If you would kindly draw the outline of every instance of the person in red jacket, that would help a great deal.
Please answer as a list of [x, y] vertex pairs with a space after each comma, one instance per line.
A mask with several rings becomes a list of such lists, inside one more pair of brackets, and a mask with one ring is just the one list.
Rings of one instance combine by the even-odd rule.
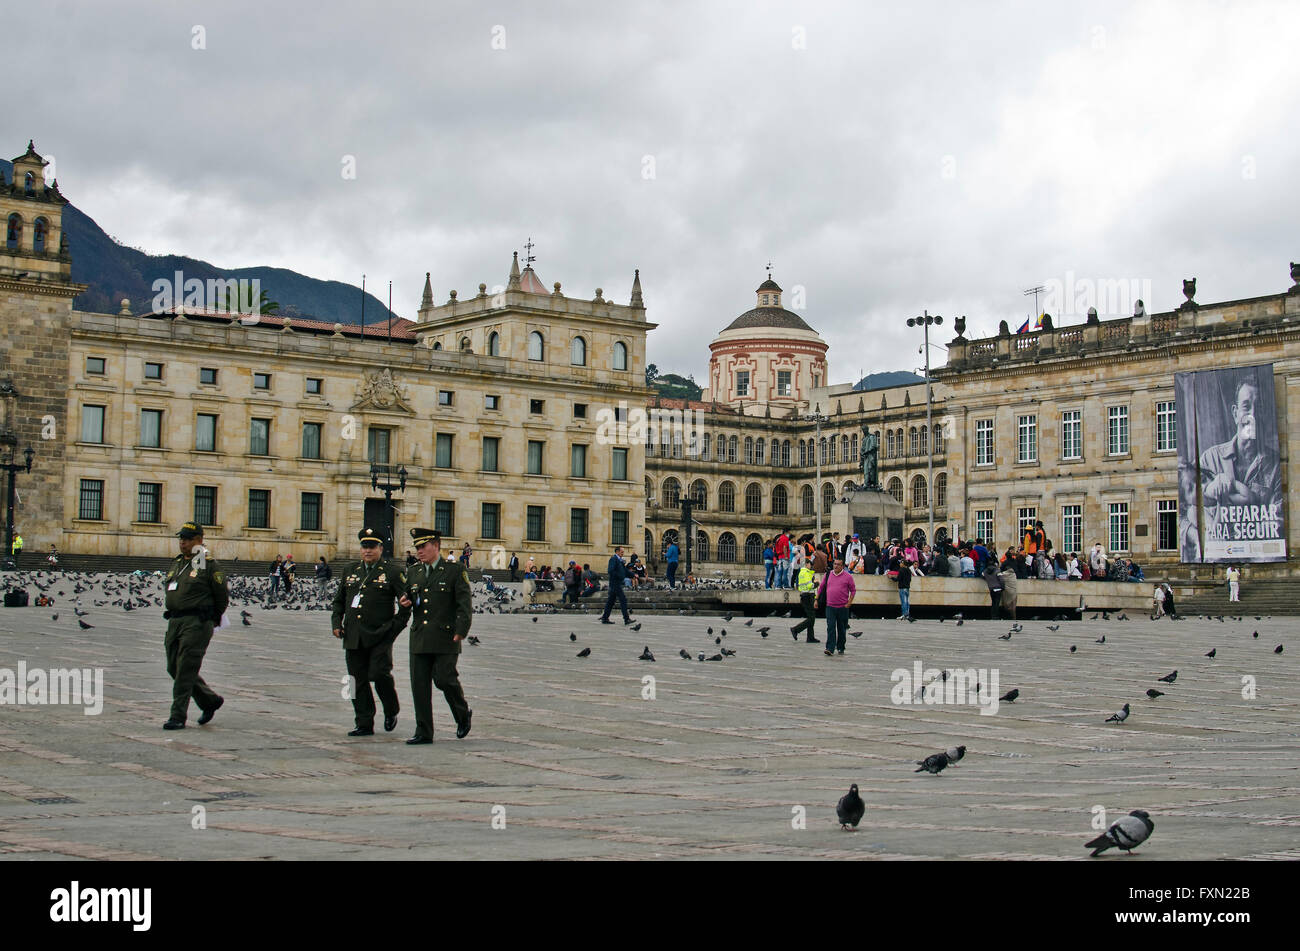
[[790, 540], [788, 530], [783, 530], [777, 538], [773, 547], [776, 560], [776, 586], [782, 589], [790, 588]]

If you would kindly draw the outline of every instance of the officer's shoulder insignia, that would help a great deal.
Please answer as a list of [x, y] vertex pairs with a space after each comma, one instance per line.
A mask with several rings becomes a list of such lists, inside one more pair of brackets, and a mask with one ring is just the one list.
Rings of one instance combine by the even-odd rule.
[[222, 572], [218, 570], [213, 575], [214, 581], [219, 584], [223, 582], [224, 577]]
[[399, 583], [405, 585], [407, 581], [407, 577], [405, 574], [399, 573], [398, 577], [399, 579]]

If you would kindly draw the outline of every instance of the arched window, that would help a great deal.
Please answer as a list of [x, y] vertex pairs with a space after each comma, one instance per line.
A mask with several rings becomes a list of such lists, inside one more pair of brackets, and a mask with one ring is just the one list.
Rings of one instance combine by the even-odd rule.
[[778, 485], [773, 488], [772, 495], [772, 514], [775, 516], [783, 516], [788, 514], [788, 491], [784, 486]]
[[755, 447], [755, 465], [764, 465], [765, 455], [765, 440], [761, 437], [756, 440]]
[[729, 437], [728, 446], [728, 461], [736, 464], [738, 456], [738, 438], [735, 434]]
[[680, 501], [680, 482], [674, 477], [669, 477], [663, 481], [663, 487], [662, 496], [660, 502], [661, 506], [671, 508], [675, 508], [679, 507]]
[[708, 535], [702, 530], [697, 530], [694, 546], [694, 559], [698, 562], [705, 562], [709, 560], [709, 549], [710, 545]]
[[489, 334], [488, 340], [487, 351], [488, 355], [496, 357], [500, 356], [500, 334], [494, 331]]
[[645, 530], [644, 535], [644, 550], [648, 558], [653, 549], [653, 536], [649, 530]]
[[753, 438], [747, 436], [744, 441], [744, 458], [745, 464], [750, 465], [754, 464], [754, 443]]
[[946, 428], [944, 424], [940, 423], [935, 425], [933, 432], [934, 452], [938, 455], [943, 455], [946, 451]]
[[46, 218], [42, 217], [35, 218], [34, 227], [33, 249], [37, 253], [43, 253], [46, 249], [46, 245], [48, 233], [48, 222]]
[[24, 191], [26, 195], [33, 195], [35, 191], [35, 175], [31, 172], [26, 172], [24, 179]]
[[822, 511], [823, 519], [829, 518], [831, 509], [835, 499], [834, 486], [828, 482], [823, 484], [822, 491]]
[[679, 534], [677, 529], [667, 529], [662, 536], [662, 544], [660, 554], [661, 558], [666, 557], [667, 550], [670, 544], [679, 544], [680, 549]]
[[653, 493], [653, 485], [649, 476], [645, 476], [645, 496], [647, 501], [649, 501]]
[[7, 230], [6, 247], [9, 249], [18, 249], [22, 240], [23, 221], [20, 215], [14, 213], [9, 216], [7, 220]]
[[571, 345], [571, 365], [580, 366], [585, 366], [587, 362], [587, 354], [586, 341], [580, 336], [573, 338]]
[[[840, 461], [846, 463], [851, 461], [851, 457], [849, 453], [850, 447], [850, 441], [848, 435], [842, 435], [840, 440], [841, 446], [841, 450]], [[856, 442], [856, 435], [853, 440]]]
[[806, 444], [803, 440], [799, 440], [799, 464], [802, 468], [808, 464], [807, 457], [807, 449]]
[[843, 485], [841, 495], [843, 497], [849, 497], [855, 488], [855, 484], [852, 482], [845, 482]]
[[465, 336], [460, 339], [459, 348], [461, 352], [472, 352], [471, 340], [469, 336]]
[[718, 495], [718, 505], [721, 512], [731, 513], [735, 511], [735, 484], [729, 481], [725, 481], [719, 486]]
[[896, 449], [894, 431], [891, 429], [886, 431], [886, 435], [885, 458], [894, 458]]
[[827, 441], [825, 437], [821, 437], [819, 445], [819, 456], [821, 465], [825, 466], [828, 462], [827, 445]]
[[915, 427], [910, 427], [909, 432], [909, 455], [917, 455], [920, 453], [919, 430]]
[[810, 485], [804, 485], [801, 489], [800, 493], [801, 497], [801, 514], [805, 516], [815, 515], [815, 496], [813, 487]]
[[705, 433], [703, 436], [702, 451], [701, 458], [704, 460], [708, 460], [710, 456], [711, 442], [710, 434]]
[[936, 508], [942, 508], [946, 507], [947, 485], [947, 476], [945, 472], [941, 472], [935, 475], [934, 492], [934, 504]]
[[897, 477], [892, 477], [889, 482], [887, 488], [888, 493], [894, 497], [900, 504], [903, 500], [903, 484], [901, 479]]
[[928, 507], [928, 496], [926, 480], [924, 476], [918, 475], [912, 479], [912, 506], [917, 508]]
[[860, 458], [859, 447], [859, 438], [857, 433], [854, 433], [851, 438], [850, 448], [851, 446], [849, 461], [856, 461]]
[[746, 537], [744, 553], [746, 564], [758, 564], [762, 563], [763, 541], [762, 537], [756, 533], [752, 533]]
[[745, 514], [761, 514], [762, 510], [762, 492], [760, 486], [756, 483], [749, 483], [745, 490]]
[[718, 544], [718, 561], [724, 563], [734, 563], [736, 559], [736, 541], [734, 535], [729, 532], [725, 532], [719, 537]]
[[534, 331], [529, 334], [527, 355], [529, 360], [536, 361], [540, 361], [544, 360], [544, 340], [542, 335], [539, 331]]
[[627, 348], [625, 344], [621, 342], [615, 342], [613, 350], [613, 370], [626, 371], [628, 367]]
[[781, 465], [784, 467], [791, 467], [791, 443], [789, 439], [782, 441], [782, 454]]
[[707, 510], [708, 496], [708, 485], [701, 479], [697, 479], [692, 485], [690, 491], [690, 496], [694, 502], [697, 510]]
[[923, 425], [920, 430], [920, 451], [921, 455], [928, 455], [929, 451], [929, 431], [927, 426]]

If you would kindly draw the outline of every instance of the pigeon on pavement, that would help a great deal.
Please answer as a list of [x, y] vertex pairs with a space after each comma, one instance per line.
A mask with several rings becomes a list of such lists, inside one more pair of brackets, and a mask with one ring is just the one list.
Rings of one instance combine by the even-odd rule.
[[849, 826], [856, 828], [861, 820], [865, 812], [865, 804], [859, 795], [858, 786], [854, 783], [847, 794], [840, 799], [836, 807], [837, 817], [841, 825], [842, 830], [848, 830]]
[[1047, 625], [1047, 630], [1054, 632], [1058, 631], [1060, 627], [1059, 623], [1058, 625]]
[[922, 761], [917, 761], [919, 767], [914, 772], [926, 771], [932, 774], [937, 774], [949, 765], [949, 758], [946, 752], [941, 752], [929, 755]]
[[572, 632], [571, 632], [569, 636], [571, 642], [576, 642], [576, 634]]
[[576, 655], [578, 657], [588, 657], [591, 652], [591, 647], [585, 648]]
[[1106, 640], [1104, 633], [1100, 638], [1095, 641], [1095, 643], [1104, 644]]
[[87, 623], [79, 618], [78, 619], [78, 624], [82, 630], [89, 629], [93, 628], [94, 626]]
[[638, 659], [645, 661], [655, 662], [655, 657], [647, 645], [643, 648], [643, 652]]
[[1153, 688], [1151, 688], [1146, 691], [1146, 695], [1151, 699], [1155, 699], [1166, 694], [1163, 692]]
[[964, 758], [966, 750], [966, 746], [962, 745], [947, 750], [946, 755], [950, 766]]
[[1105, 722], [1117, 722], [1122, 723], [1127, 719], [1130, 713], [1130, 705], [1126, 703], [1121, 710], [1110, 716]]
[[1018, 698], [1020, 693], [1018, 688], [1010, 691], [998, 699], [1002, 702], [1009, 702], [1007, 703], [1015, 702]]
[[637, 622], [637, 623], [631, 626], [631, 630], [635, 632], [641, 630], [641, 622]]
[[1210, 651], [1203, 656], [1205, 656], [1212, 659], [1215, 658], [1217, 652], [1217, 648], [1215, 648]]
[[1175, 670], [1171, 673], [1157, 680], [1161, 682], [1172, 683], [1176, 682], [1178, 671]]
[[1106, 832], [1085, 844], [1085, 848], [1094, 849], [1090, 857], [1096, 857], [1108, 849], [1115, 847], [1128, 852], [1144, 842], [1150, 835], [1154, 828], [1148, 813], [1142, 810], [1135, 810], [1111, 825]]
[[1284, 645], [1280, 644], [1274, 648], [1273, 653], [1279, 654], [1283, 653]]
[[998, 637], [999, 640], [1010, 641], [1013, 632], [1009, 631], [1004, 635]]

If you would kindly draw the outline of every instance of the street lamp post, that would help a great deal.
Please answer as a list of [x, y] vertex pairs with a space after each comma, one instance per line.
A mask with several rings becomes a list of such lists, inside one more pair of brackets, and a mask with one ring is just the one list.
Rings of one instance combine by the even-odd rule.
[[907, 322], [908, 327], [922, 326], [924, 334], [924, 362], [925, 366], [927, 453], [928, 468], [927, 487], [927, 499], [929, 514], [928, 543], [934, 545], [934, 511], [933, 454], [934, 436], [932, 422], [932, 403], [928, 331], [931, 324], [942, 325], [942, 317], [937, 315], [929, 315], [927, 309], [921, 317], [909, 318]]
[[[395, 470], [393, 466], [385, 464], [371, 464], [370, 471], [372, 489], [384, 491], [387, 517], [387, 536], [384, 542], [388, 558], [394, 556], [394, 528], [395, 520], [392, 496], [394, 491], [404, 492], [408, 474], [403, 464]], [[396, 474], [400, 481], [395, 485], [391, 477]], [[380, 475], [386, 477], [380, 482]]]
[[819, 412], [819, 408], [815, 407], [813, 413], [804, 415], [802, 419], [816, 422], [816, 435], [813, 448], [816, 468], [816, 480], [815, 495], [817, 523], [816, 544], [820, 545], [821, 541], [823, 518], [823, 495], [821, 481], [821, 464], [820, 459], [821, 425], [829, 419]]
[[7, 504], [5, 544], [3, 564], [5, 569], [11, 570], [17, 567], [13, 557], [14, 516], [16, 492], [16, 473], [20, 470], [30, 473], [33, 464], [34, 450], [30, 445], [24, 450], [25, 464], [16, 463], [15, 458], [17, 441], [15, 437], [7, 459], [1, 466], [8, 473]]

